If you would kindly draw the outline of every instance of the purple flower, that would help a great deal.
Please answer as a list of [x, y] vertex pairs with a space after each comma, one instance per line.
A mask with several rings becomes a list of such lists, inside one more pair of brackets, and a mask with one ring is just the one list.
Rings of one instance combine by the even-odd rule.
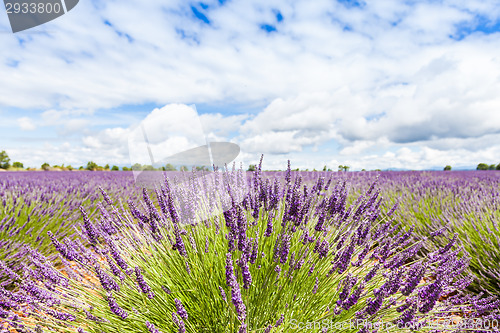
[[224, 301], [227, 302], [227, 299], [226, 294], [224, 290], [220, 285], [219, 287], [220, 293]]
[[270, 237], [273, 231], [273, 222], [272, 224], [273, 218], [273, 214], [269, 213], [267, 225], [264, 236], [266, 237]]
[[371, 298], [367, 300], [367, 305], [364, 311], [365, 312], [369, 315], [373, 315], [379, 310], [382, 305], [383, 299], [383, 295], [382, 297], [380, 293], [378, 297], [377, 295], [374, 299]]
[[59, 242], [51, 231], [48, 231], [47, 233], [51, 239], [54, 246], [55, 246], [56, 250], [60, 252], [62, 256], [68, 260], [72, 261], [75, 260], [80, 259], [80, 255], [76, 252], [70, 247], [66, 244], [63, 244]]
[[365, 284], [362, 282], [356, 289], [342, 304], [342, 308], [346, 309], [344, 310], [349, 310], [352, 306], [356, 304], [360, 297], [362, 292], [364, 289]]
[[252, 278], [249, 268], [248, 262], [247, 262], [242, 265], [241, 266], [243, 282], [243, 288], [248, 290], [252, 282]]
[[439, 254], [441, 254], [441, 255], [449, 251], [449, 250], [455, 243], [457, 241], [458, 235], [459, 234], [455, 233], [453, 238], [450, 240], [448, 244], [441, 249], [439, 250]]
[[172, 293], [170, 289], [165, 286], [162, 285], [161, 287], [167, 294], [171, 294]]
[[123, 258], [122, 258], [120, 253], [114, 242], [109, 238], [105, 237], [106, 242], [110, 248], [110, 252], [119, 267], [121, 268], [129, 275], [132, 273], [129, 269], [128, 265]]
[[111, 311], [115, 314], [123, 319], [125, 319], [128, 317], [128, 313], [117, 304], [115, 299], [113, 298], [111, 294], [110, 293], [107, 297], [107, 300]]
[[418, 310], [422, 313], [426, 313], [430, 311], [434, 306], [441, 295], [442, 287], [440, 281], [436, 281], [433, 283], [425, 286], [420, 289], [418, 293], [421, 304], [422, 304]]
[[84, 229], [89, 240], [92, 244], [96, 244], [98, 240], [99, 234], [99, 233], [95, 227], [91, 222], [86, 212], [83, 207], [84, 206], [80, 206], [80, 210], [83, 217], [84, 225]]
[[281, 314], [281, 316], [277, 321], [275, 324], [275, 327], [279, 327], [284, 321], [284, 314]]
[[364, 279], [365, 282], [369, 282], [376, 274], [379, 268], [380, 268], [380, 264], [376, 264], [367, 274]]
[[140, 268], [137, 265], [134, 270], [136, 270], [135, 271], [137, 282], [140, 288], [143, 293], [147, 294], [148, 298], [152, 299], [154, 296], [154, 295], [151, 290], [151, 289], [144, 279], [144, 277], [142, 276]]
[[349, 273], [342, 281], [338, 287], [342, 287], [342, 291], [340, 293], [338, 297], [337, 304], [339, 306], [342, 304], [349, 294], [350, 291], [357, 281], [357, 277], [352, 277]]
[[427, 268], [427, 267], [424, 263], [420, 262], [413, 265], [408, 272], [406, 281], [402, 283], [402, 287], [401, 292], [403, 295], [408, 296], [413, 292], [418, 284], [419, 284], [423, 277]]
[[280, 248], [280, 262], [281, 264], [285, 264], [287, 262], [288, 258], [289, 251], [290, 247], [290, 243], [291, 235], [287, 233], [282, 238], [282, 240]]
[[313, 294], [317, 294], [316, 293], [318, 289], [319, 281], [318, 277], [316, 277], [316, 281], [312, 292]]
[[316, 265], [315, 261], [311, 266], [308, 272], [308, 276], [311, 276], [313, 274], [315, 267], [315, 263]]
[[250, 257], [250, 263], [253, 264], [254, 264], [258, 256], [258, 238], [257, 235], [253, 243], [252, 250]]
[[109, 292], [113, 290], [117, 291], [117, 292], [121, 291], [119, 286], [114, 279], [107, 274], [101, 269], [99, 265], [95, 266], [96, 273], [102, 286], [105, 290]]
[[107, 254], [106, 253], [105, 257], [108, 264], [113, 274], [123, 281], [125, 277], [124, 276], [122, 272], [115, 264]]
[[174, 311], [172, 314], [172, 318], [175, 324], [179, 327], [178, 332], [179, 333], [185, 333], [185, 324], [183, 320], [178, 318], [176, 313]]
[[104, 189], [100, 186], [98, 187], [105, 201], [108, 205], [113, 205], [113, 203], [110, 197], [109, 196], [104, 190]]
[[177, 311], [177, 313], [182, 319], [187, 320], [188, 318], [188, 314], [184, 307], [182, 303], [179, 299], [176, 298], [174, 299]]
[[412, 307], [408, 309], [399, 317], [396, 320], [398, 327], [403, 327], [414, 319], [416, 310], [416, 306], [414, 304]]
[[55, 318], [59, 320], [66, 321], [73, 321], [75, 320], [75, 316], [70, 314], [56, 311], [52, 309], [48, 309], [47, 312], [50, 315]]
[[183, 240], [182, 240], [180, 231], [178, 226], [177, 223], [174, 223], [174, 232], [175, 238], [176, 244], [175, 242], [175, 247], [179, 252], [181, 256], [187, 257], [187, 254]]
[[149, 331], [149, 332], [154, 333], [161, 333], [161, 331], [156, 328], [154, 324], [153, 324], [148, 321], [146, 321], [145, 324], [146, 326]]
[[231, 253], [226, 253], [226, 283], [231, 289], [232, 302], [236, 310], [237, 315], [239, 320], [243, 322], [246, 317], [246, 307], [242, 299], [240, 287], [234, 274], [234, 269], [232, 264], [232, 260]]

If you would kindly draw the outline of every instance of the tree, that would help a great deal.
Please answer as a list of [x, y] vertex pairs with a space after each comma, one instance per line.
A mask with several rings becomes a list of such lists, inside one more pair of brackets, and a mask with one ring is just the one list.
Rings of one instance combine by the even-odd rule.
[[495, 170], [496, 166], [495, 164], [491, 164], [488, 169], [491, 170]]
[[43, 171], [48, 171], [50, 169], [50, 165], [49, 164], [45, 162], [45, 164], [44, 162], [41, 166], [41, 169], [45, 170]]
[[500, 162], [498, 165], [497, 163], [496, 170], [500, 170]]
[[8, 169], [10, 166], [10, 159], [8, 155], [5, 151], [1, 151], [0, 154], [0, 168], [3, 169]]
[[151, 165], [144, 165], [142, 168], [143, 171], [155, 171], [156, 169]]
[[453, 168], [449, 165], [447, 165], [444, 167], [444, 171], [451, 171], [452, 169]]
[[14, 162], [12, 166], [15, 168], [24, 168], [23, 163], [19, 162]]
[[256, 170], [256, 166], [255, 164], [251, 164], [251, 166], [250, 164], [247, 171], [252, 171], [252, 172]]
[[131, 171], [132, 169], [125, 166], [121, 168], [123, 169], [121, 170], [126, 171]]
[[489, 166], [485, 163], [479, 163], [477, 166], [476, 170], [488, 170]]
[[322, 171], [327, 171], [327, 166], [326, 165], [324, 166]]
[[87, 164], [86, 169], [90, 171], [95, 171], [99, 167], [95, 162], [91, 161], [90, 160]]
[[166, 167], [165, 165], [164, 171], [176, 171], [175, 165], [174, 167], [172, 164], [168, 163], [167, 165], [166, 163]]
[[350, 167], [346, 165], [339, 165], [338, 170], [338, 171], [342, 171], [346, 172], [348, 171]]
[[113, 165], [111, 169], [111, 171], [119, 171], [119, 167], [115, 165]]
[[109, 170], [110, 168], [109, 164], [106, 164], [104, 167], [105, 170]]
[[143, 168], [141, 164], [137, 163], [136, 163], [130, 168], [134, 171], [142, 171]]
[[187, 166], [181, 166], [180, 169], [180, 171], [189, 171]]

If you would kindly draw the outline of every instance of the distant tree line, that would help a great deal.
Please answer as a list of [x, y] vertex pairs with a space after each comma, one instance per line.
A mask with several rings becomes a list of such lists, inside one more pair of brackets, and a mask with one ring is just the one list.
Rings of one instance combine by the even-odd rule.
[[479, 163], [476, 168], [476, 170], [500, 170], [500, 163], [496, 165], [495, 164], [491, 164], [489, 165], [485, 163]]
[[[500, 170], [500, 162], [499, 164], [495, 164], [479, 163], [476, 168], [476, 170]], [[453, 168], [449, 165], [447, 165], [444, 167], [444, 171], [449, 171]]]
[[[122, 166], [121, 170], [126, 171], [189, 171], [193, 168], [198, 171], [208, 171], [212, 168], [205, 166], [196, 166], [189, 168], [186, 165], [177, 167], [169, 163], [160, 167], [155, 167], [151, 165], [144, 165], [136, 163], [130, 167]], [[6, 152], [3, 149], [0, 153], [0, 169], [24, 169], [23, 163], [16, 161], [11, 164], [11, 160]], [[108, 164], [101, 166], [93, 161], [89, 161], [86, 166], [80, 166], [77, 170], [100, 171], [120, 171], [119, 167], [115, 165], [111, 166]], [[70, 165], [54, 165], [52, 166], [46, 162], [41, 165], [40, 169], [47, 171], [52, 170], [76, 170]], [[476, 170], [500, 170], [500, 163], [496, 164], [479, 163], [476, 168]], [[346, 165], [338, 165], [338, 172], [345, 172], [349, 171], [350, 167]], [[247, 171], [255, 171], [257, 167], [255, 164], [250, 164]], [[448, 171], [452, 170], [452, 165], [446, 165], [443, 171]], [[325, 165], [322, 170], [325, 171], [333, 171]], [[291, 170], [294, 171], [300, 171], [299, 168]], [[301, 171], [310, 171], [307, 168]], [[379, 168], [374, 171], [381, 171]], [[28, 168], [28, 170], [33, 170], [32, 168]], [[366, 171], [364, 168], [360, 171]], [[277, 172], [282, 170], [273, 170]]]

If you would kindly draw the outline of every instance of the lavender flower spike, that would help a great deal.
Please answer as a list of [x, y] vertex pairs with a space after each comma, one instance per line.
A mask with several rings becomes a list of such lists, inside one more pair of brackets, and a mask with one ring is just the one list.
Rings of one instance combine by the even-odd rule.
[[243, 322], [246, 317], [246, 307], [242, 299], [240, 287], [234, 274], [234, 269], [232, 264], [232, 260], [231, 253], [226, 253], [226, 283], [231, 289], [232, 302], [236, 310], [237, 315], [239, 320]]
[[187, 312], [184, 307], [182, 303], [179, 299], [176, 298], [175, 301], [177, 312], [177, 313], [182, 319], [186, 320], [188, 319], [188, 315]]

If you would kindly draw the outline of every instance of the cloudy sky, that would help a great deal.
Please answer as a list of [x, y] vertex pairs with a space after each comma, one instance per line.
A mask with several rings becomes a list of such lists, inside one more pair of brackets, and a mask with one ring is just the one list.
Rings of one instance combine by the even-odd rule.
[[328, 0], [302, 1], [268, 0], [186, 1], [82, 0], [71, 12], [42, 26], [13, 34], [5, 11], [0, 11], [0, 150], [6, 150], [12, 160], [39, 167], [42, 163], [84, 165], [90, 160], [103, 164], [129, 165], [136, 158], [129, 148], [131, 136], [141, 123], [158, 151], [166, 156], [211, 141], [236, 143], [242, 149], [237, 161], [248, 165], [264, 154], [266, 169], [284, 168], [289, 158], [295, 167], [314, 169], [348, 164], [353, 170], [384, 168], [430, 169], [450, 164], [456, 168], [500, 161], [500, 4], [489, 0], [422, 1], [376, 0], [370, 1]]

